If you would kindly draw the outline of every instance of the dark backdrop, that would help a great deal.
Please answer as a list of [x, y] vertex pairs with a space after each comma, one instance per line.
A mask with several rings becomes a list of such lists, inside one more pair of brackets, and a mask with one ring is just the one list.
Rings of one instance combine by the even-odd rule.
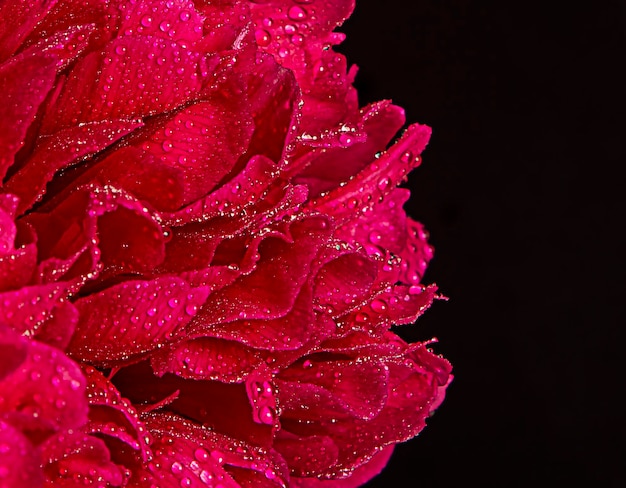
[[386, 471], [367, 486], [480, 487], [551, 486], [626, 486], [624, 451], [625, 423], [618, 396], [625, 382], [618, 374], [623, 339], [624, 185], [622, 170], [626, 163], [624, 139], [626, 42], [623, 4], [617, 1], [579, 2], [524, 2], [387, 0], [382, 2], [360, 0], [353, 18], [340, 29], [349, 36], [340, 50], [361, 68], [356, 83], [362, 103], [389, 98], [406, 109], [408, 121], [428, 124], [435, 130], [421, 166], [408, 181], [413, 192], [408, 211], [429, 228], [437, 252], [425, 280], [437, 283], [451, 301], [439, 303], [402, 335], [416, 341], [438, 336], [437, 350], [452, 361], [456, 377], [446, 400], [419, 437], [398, 447]]

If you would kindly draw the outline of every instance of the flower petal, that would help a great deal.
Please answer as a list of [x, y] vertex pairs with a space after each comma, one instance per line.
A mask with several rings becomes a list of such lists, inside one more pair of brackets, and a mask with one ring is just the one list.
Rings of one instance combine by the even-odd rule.
[[107, 487], [118, 487], [123, 486], [124, 478], [122, 470], [119, 466], [111, 461], [111, 455], [104, 441], [94, 436], [79, 432], [59, 434], [46, 441], [41, 447], [44, 470], [46, 477], [46, 487], [74, 488], [78, 482], [88, 485]]
[[27, 162], [14, 174], [9, 178], [5, 185], [6, 191], [14, 194], [20, 198], [18, 213], [22, 214], [44, 195], [46, 184], [51, 181], [56, 172], [68, 166], [77, 160], [94, 154], [112, 144], [141, 125], [139, 123], [120, 120], [108, 121], [87, 123], [63, 130], [41, 142]]
[[8, 488], [19, 487], [39, 488], [43, 486], [43, 476], [40, 466], [40, 455], [28, 439], [17, 429], [0, 418], [0, 486]]
[[179, 486], [200, 487], [221, 485], [225, 488], [236, 488], [250, 486], [265, 488], [277, 488], [286, 486], [289, 476], [285, 463], [279, 455], [273, 451], [259, 448], [214, 432], [175, 415], [167, 414], [149, 414], [146, 420], [147, 426], [155, 437], [155, 460], [130, 482], [130, 486], [147, 487], [153, 483], [159, 486]]
[[77, 300], [75, 305], [81, 315], [75, 336], [69, 347], [71, 355], [92, 364], [109, 366], [158, 348], [180, 332], [191, 320], [208, 295], [208, 287], [193, 288], [182, 279], [173, 277], [163, 277], [148, 281], [126, 281], [99, 292]]
[[18, 351], [26, 351], [25, 355], [20, 354], [21, 362], [18, 367], [14, 353], [8, 368], [4, 364], [5, 376], [0, 379], [0, 390], [4, 393], [0, 398], [0, 417], [22, 430], [31, 441], [38, 443], [55, 433], [84, 425], [87, 419], [87, 402], [85, 396], [85, 380], [78, 366], [60, 351], [44, 344], [21, 337], [5, 326], [0, 326], [0, 347], [4, 350], [14, 348]]

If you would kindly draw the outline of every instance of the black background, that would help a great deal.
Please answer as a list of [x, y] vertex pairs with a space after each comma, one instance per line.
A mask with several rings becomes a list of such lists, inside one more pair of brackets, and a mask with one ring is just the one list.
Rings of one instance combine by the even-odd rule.
[[437, 283], [450, 300], [438, 303], [413, 327], [403, 329], [402, 335], [416, 341], [438, 336], [437, 351], [453, 362], [455, 379], [442, 406], [419, 437], [397, 447], [386, 471], [366, 486], [448, 487], [453, 486], [626, 486], [624, 450], [626, 421], [618, 398], [625, 381], [618, 373], [623, 335], [624, 198], [625, 132], [626, 7], [618, 1], [578, 2], [536, 2], [361, 0], [352, 18], [340, 29], [349, 36], [339, 50], [361, 68], [356, 82], [362, 104], [388, 98], [406, 109], [408, 121], [430, 124], [434, 131], [422, 165], [411, 175], [409, 213], [427, 226], [437, 252], [424, 281]]

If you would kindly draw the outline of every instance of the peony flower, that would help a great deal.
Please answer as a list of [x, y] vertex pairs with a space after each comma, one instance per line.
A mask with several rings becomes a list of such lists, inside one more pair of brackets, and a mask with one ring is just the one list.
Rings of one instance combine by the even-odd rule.
[[352, 0], [80, 0], [6, 0], [0, 3], [0, 89], [4, 96], [0, 118], [0, 486], [222, 487], [351, 487], [363, 484], [383, 468], [396, 444], [417, 435], [441, 400], [451, 377], [449, 363], [429, 350], [431, 343], [406, 344], [390, 327], [414, 322], [437, 297], [435, 286], [420, 283], [432, 251], [422, 226], [407, 217], [402, 207], [410, 193], [398, 186], [419, 162], [431, 130], [416, 123], [389, 147], [405, 121], [402, 109], [385, 100], [360, 108], [352, 82], [357, 70], [331, 48], [344, 38], [334, 31], [354, 9]]

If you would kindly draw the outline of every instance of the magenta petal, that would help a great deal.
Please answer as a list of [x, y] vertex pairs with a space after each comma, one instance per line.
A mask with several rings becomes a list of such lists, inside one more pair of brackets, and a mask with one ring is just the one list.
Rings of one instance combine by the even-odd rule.
[[[65, 308], [65, 302], [69, 293], [69, 287], [67, 283], [54, 283], [46, 285], [35, 285], [17, 290], [0, 293], [0, 302], [3, 306], [0, 310], [0, 323], [8, 325], [20, 334], [30, 337], [37, 336], [40, 331], [45, 328], [47, 323], [54, 320], [57, 313], [69, 319], [69, 323], [57, 325], [61, 327], [68, 327], [70, 336], [73, 331], [72, 312], [68, 312]], [[65, 331], [60, 334], [66, 336]]]
[[[271, 445], [273, 434], [277, 427], [277, 416], [273, 415], [273, 420], [269, 423], [256, 422], [252, 406], [245, 385], [241, 383], [224, 383], [217, 381], [184, 379], [169, 373], [159, 377], [154, 374], [148, 364], [144, 362], [121, 369], [113, 379], [120, 392], [135, 404], [143, 404], [148, 408], [177, 392], [176, 398], [166, 406], [167, 410], [177, 413], [213, 429], [218, 432], [249, 442], [267, 447]], [[266, 409], [263, 413], [267, 415]]]
[[[222, 486], [226, 488], [238, 488], [244, 486], [255, 486], [261, 488], [277, 488], [285, 486], [289, 478], [285, 463], [279, 455], [273, 451], [259, 448], [214, 432], [175, 415], [165, 414], [149, 414], [145, 422], [155, 439], [155, 460], [142, 473], [131, 480], [130, 486], [149, 487], [151, 482], [163, 487], [176, 486], [202, 487], [209, 486]], [[257, 483], [252, 485], [247, 482], [253, 478]]]
[[[59, 96], [48, 110], [43, 123], [42, 132], [50, 134], [79, 123], [118, 119], [134, 119], [171, 110], [189, 101], [202, 86], [196, 72], [199, 53], [188, 49], [183, 49], [174, 41], [154, 37], [126, 36], [111, 41], [102, 53], [93, 52], [83, 57], [72, 69]], [[162, 81], [170, 76], [168, 73], [177, 72], [177, 84], [168, 84]], [[142, 72], [150, 72], [152, 76], [144, 77]]]
[[[125, 462], [131, 464], [137, 460], [145, 462], [152, 458], [152, 453], [149, 445], [151, 441], [137, 411], [128, 400], [122, 397], [113, 384], [98, 371], [90, 367], [85, 367], [85, 375], [88, 381], [87, 394], [89, 405], [89, 421], [84, 430], [105, 440], [116, 462]], [[130, 449], [132, 454], [127, 453]]]
[[30, 282], [36, 265], [37, 253], [34, 234], [28, 226], [22, 224], [22, 235], [18, 238], [18, 226], [14, 223], [18, 202], [15, 196], [3, 193], [0, 197], [0, 292], [19, 288]]
[[151, 364], [156, 374], [161, 375], [168, 373], [173, 373], [183, 378], [194, 379], [208, 379], [231, 383], [241, 382], [248, 375], [259, 368], [265, 362], [252, 350], [239, 342], [206, 337], [183, 342], [171, 351], [154, 353], [151, 357]]
[[44, 344], [21, 337], [6, 327], [0, 325], [0, 347], [4, 349], [9, 348], [26, 349], [27, 353], [18, 368], [13, 363], [8, 372], [0, 381], [0, 391], [4, 392], [0, 399], [0, 416], [22, 430], [32, 441], [39, 442], [55, 433], [84, 425], [87, 419], [87, 402], [85, 396], [85, 380], [78, 366], [60, 351]]
[[327, 224], [322, 218], [308, 218], [290, 225], [290, 236], [283, 238], [269, 238], [264, 240], [259, 247], [260, 260], [255, 271], [241, 278], [231, 285], [211, 295], [197, 320], [204, 328], [209, 324], [233, 321], [239, 319], [269, 319], [284, 316], [292, 307], [309, 270], [312, 258], [317, 254], [321, 241], [327, 234]]
[[384, 448], [367, 462], [353, 470], [348, 477], [334, 480], [324, 480], [313, 478], [292, 478], [292, 486], [295, 488], [355, 488], [363, 485], [368, 481], [380, 473], [384, 469], [388, 462], [394, 449], [394, 444]]
[[145, 0], [140, 2], [121, 3], [118, 7], [123, 14], [119, 32], [125, 35], [138, 34], [142, 36], [157, 37], [178, 42], [191, 43], [199, 41], [202, 37], [203, 19], [197, 11], [194, 2], [190, 0], [165, 1], [161, 0]]
[[322, 474], [337, 462], [338, 456], [338, 449], [330, 436], [316, 436], [300, 437], [284, 432], [278, 434], [273, 447], [285, 458], [291, 470], [292, 476], [299, 477], [305, 477], [316, 476]]
[[7, 192], [17, 195], [21, 200], [17, 213], [21, 214], [44, 195], [45, 186], [53, 177], [56, 172], [66, 167], [75, 161], [102, 150], [141, 125], [140, 123], [117, 120], [89, 123], [63, 130], [47, 139], [37, 147], [33, 155], [19, 171], [10, 177], [5, 186]]
[[[279, 0], [275, 2], [251, 2], [251, 13], [257, 27], [255, 34], [257, 43], [288, 67], [296, 70], [305, 68], [301, 64], [304, 54], [301, 46], [321, 52], [324, 46], [332, 43], [332, 37], [331, 32], [342, 23], [354, 9], [354, 0], [343, 1], [321, 0], [294, 5], [290, 0]], [[263, 21], [268, 17], [272, 19], [271, 24]]]
[[24, 142], [28, 128], [33, 121], [40, 105], [52, 87], [56, 74], [55, 68], [57, 61], [54, 57], [40, 54], [19, 57], [0, 65], [0, 91], [3, 95], [4, 101], [0, 106], [0, 145], [3, 149], [0, 153], [0, 179], [3, 179], [8, 169], [13, 163], [14, 157]]
[[6, 0], [0, 3], [0, 17], [3, 21], [0, 25], [0, 62], [4, 60], [15, 52], [23, 41], [46, 15], [58, 0]]
[[148, 281], [127, 281], [75, 301], [75, 305], [79, 311], [80, 318], [74, 338], [68, 349], [73, 356], [93, 364], [108, 365], [151, 351], [165, 344], [188, 324], [207, 297], [209, 292], [207, 287], [194, 288], [182, 279], [173, 277], [163, 277]]
[[354, 253], [346, 253], [325, 264], [316, 277], [315, 282], [315, 298], [318, 303], [334, 316], [342, 313], [356, 304], [360, 304], [367, 299], [377, 276], [377, 264], [364, 256]]
[[184, 176], [184, 189], [183, 204], [189, 203], [205, 195], [217, 185], [232, 169], [247, 147], [253, 130], [251, 117], [246, 114], [247, 108], [235, 102], [224, 99], [216, 98], [210, 101], [196, 103], [178, 113], [162, 127], [146, 138], [142, 145], [143, 150], [165, 164], [179, 170]]
[[0, 418], [0, 486], [3, 488], [16, 488], [20, 487], [39, 488], [43, 486], [43, 474], [40, 468], [41, 460], [39, 453], [25, 436], [17, 429]]
[[290, 147], [299, 120], [296, 108], [300, 99], [300, 91], [292, 72], [279, 66], [272, 57], [259, 55], [249, 77], [249, 84], [247, 88], [249, 96], [250, 109], [254, 117], [255, 131], [248, 150], [249, 155], [263, 155], [277, 162], [283, 158], [286, 148]]
[[431, 134], [431, 129], [426, 126], [415, 124], [409, 127], [398, 141], [385, 153], [369, 165], [346, 184], [312, 201], [310, 206], [323, 212], [335, 215], [338, 220], [352, 218], [355, 208], [371, 207], [378, 199], [387, 195], [400, 183], [410, 170], [419, 165], [420, 161], [419, 156], [425, 147]]
[[104, 441], [94, 436], [80, 432], [60, 434], [51, 438], [41, 446], [46, 483], [46, 487], [74, 488], [78, 482], [87, 485], [113, 487], [123, 486], [124, 478], [121, 468], [111, 461], [111, 455]]
[[[357, 136], [346, 130], [345, 124], [338, 135], [337, 147], [325, 149], [293, 180], [299, 183], [306, 183], [310, 190], [312, 196], [316, 196], [323, 192], [328, 191], [347, 181], [359, 172], [375, 158], [375, 154], [386, 147], [390, 140], [403, 125], [405, 120], [404, 113], [402, 109], [387, 102], [379, 102], [361, 110], [361, 119], [358, 123], [356, 131], [366, 134], [362, 141], [357, 141]], [[303, 144], [308, 141], [303, 138]]]
[[[279, 373], [279, 386], [282, 401], [287, 409], [297, 409], [299, 418], [313, 418], [333, 412], [342, 415], [347, 412], [356, 417], [369, 421], [381, 412], [387, 399], [388, 372], [384, 364], [376, 360], [361, 358], [355, 361], [344, 359], [327, 360], [322, 356], [311, 355]], [[307, 408], [300, 411], [303, 404]]]
[[296, 299], [293, 308], [283, 317], [267, 320], [253, 320], [237, 321], [226, 324], [217, 324], [205, 332], [206, 335], [233, 340], [253, 348], [271, 350], [271, 351], [292, 350], [299, 348], [310, 339], [311, 334], [315, 332], [314, 324], [315, 320], [313, 309], [311, 305], [312, 297], [311, 287], [305, 285]]
[[379, 294], [371, 301], [339, 319], [338, 325], [347, 330], [364, 330], [371, 332], [388, 330], [390, 326], [413, 323], [429, 308], [436, 297], [437, 286], [433, 285], [426, 287], [419, 285], [408, 286], [404, 285], [396, 285], [391, 290]]
[[101, 277], [108, 277], [123, 272], [146, 272], [161, 263], [164, 258], [164, 237], [162, 228], [154, 216], [149, 213], [146, 207], [125, 193], [111, 187], [86, 187], [72, 192], [48, 213], [36, 212], [27, 215], [23, 219], [34, 227], [38, 235], [39, 267], [39, 280], [45, 282], [76, 278], [81, 281], [95, 278], [98, 271], [102, 270]]

